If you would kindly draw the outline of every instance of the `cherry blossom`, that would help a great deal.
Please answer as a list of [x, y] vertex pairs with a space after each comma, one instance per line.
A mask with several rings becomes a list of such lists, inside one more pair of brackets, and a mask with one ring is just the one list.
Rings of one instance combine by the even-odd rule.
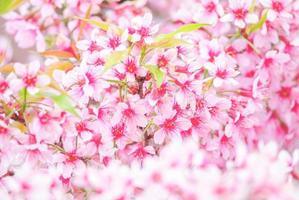
[[268, 17], [271, 21], [275, 20], [277, 16], [280, 16], [286, 18], [292, 18], [292, 16], [289, 12], [290, 8], [289, 6], [292, 2], [292, 0], [283, 1], [279, 0], [260, 0], [260, 3], [267, 8], [270, 8], [268, 12]]
[[229, 22], [234, 21], [234, 23], [237, 27], [241, 28], [245, 28], [246, 24], [251, 24], [256, 23], [258, 22], [258, 18], [256, 14], [252, 13], [249, 12], [249, 9], [252, 3], [252, 1], [250, 0], [243, 0], [239, 1], [235, 0], [230, 0], [229, 3], [230, 13], [224, 15], [221, 19], [224, 22]]
[[130, 35], [131, 34], [132, 34], [132, 38], [134, 42], [144, 42], [147, 44], [152, 43], [153, 41], [152, 35], [156, 33], [157, 32], [159, 27], [158, 25], [153, 25], [155, 26], [151, 27], [152, 19], [152, 14], [148, 13], [147, 13], [142, 17], [137, 17], [133, 19], [132, 24], [132, 29], [128, 31]]
[[14, 89], [15, 91], [19, 91], [20, 89], [25, 88], [27, 89], [29, 93], [34, 94], [38, 92], [39, 91], [38, 87], [42, 87], [47, 85], [51, 82], [50, 81], [49, 77], [46, 75], [38, 75], [38, 74], [40, 67], [40, 63], [37, 61], [35, 61], [30, 63], [27, 68], [24, 64], [17, 63], [14, 65], [14, 69], [17, 76], [17, 78], [16, 78], [10, 82], [10, 87]]
[[179, 138], [180, 136], [180, 131], [186, 130], [190, 128], [191, 126], [191, 122], [188, 120], [184, 118], [177, 117], [176, 114], [177, 114], [176, 111], [173, 111], [166, 114], [166, 112], [164, 115], [155, 117], [154, 122], [156, 123], [155, 124], [159, 125], [160, 129], [155, 133], [154, 138], [154, 139], [157, 144], [162, 144], [167, 136], [169, 136]]

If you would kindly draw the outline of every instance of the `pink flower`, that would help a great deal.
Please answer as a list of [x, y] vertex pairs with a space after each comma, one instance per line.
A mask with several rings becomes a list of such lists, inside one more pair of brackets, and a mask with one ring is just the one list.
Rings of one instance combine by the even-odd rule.
[[175, 49], [170, 49], [163, 52], [156, 52], [153, 57], [151, 63], [152, 61], [154, 65], [156, 65], [162, 69], [164, 69], [166, 71], [169, 66], [173, 65], [173, 63], [177, 57], [177, 50]]
[[227, 56], [223, 54], [220, 54], [220, 55], [216, 57], [214, 62], [213, 63], [211, 62], [206, 63], [205, 67], [208, 69], [209, 74], [213, 77], [214, 77], [213, 81], [213, 85], [217, 88], [218, 87], [224, 86], [228, 86], [233, 87], [231, 86], [235, 86], [239, 83], [235, 80], [235, 78], [238, 74], [238, 73], [235, 69], [235, 64], [231, 62]]
[[130, 152], [129, 154], [133, 155], [135, 159], [136, 158], [139, 159], [143, 159], [149, 155], [155, 155], [155, 149], [151, 146], [145, 146], [141, 144], [138, 144], [131, 147]]
[[16, 78], [14, 74], [11, 74], [5, 78], [0, 74], [0, 98], [6, 101], [9, 101], [10, 97], [13, 93], [12, 89], [10, 87], [10, 81]]
[[231, 108], [231, 100], [224, 98], [218, 97], [210, 94], [206, 96], [206, 102], [209, 114], [208, 122], [210, 127], [215, 130], [220, 129], [222, 125], [227, 123], [228, 117], [228, 115], [226, 111]]
[[[80, 104], [86, 104], [90, 98], [97, 100], [99, 100], [101, 92], [110, 86], [110, 84], [101, 78], [102, 70], [98, 68], [91, 66], [87, 66], [83, 65], [79, 67], [76, 67], [72, 70], [67, 73], [66, 76], [65, 80], [63, 80], [63, 84], [70, 90], [70, 94], [76, 99], [78, 99]], [[63, 74], [59, 75], [63, 77]]]
[[14, 79], [10, 82], [10, 86], [14, 91], [18, 91], [23, 88], [26, 88], [30, 94], [36, 94], [39, 90], [40, 86], [41, 87], [47, 86], [50, 82], [50, 78], [46, 75], [38, 75], [38, 73], [40, 69], [40, 63], [37, 61], [32, 61], [28, 66], [28, 67], [22, 64], [18, 63], [17, 62], [14, 66], [14, 70], [18, 78]]
[[95, 52], [101, 51], [103, 49], [99, 40], [99, 38], [100, 34], [98, 29], [94, 29], [91, 34], [91, 39], [89, 40], [81, 40], [76, 43], [77, 48], [85, 52], [83, 53], [88, 55]]
[[260, 81], [264, 83], [266, 83], [271, 80], [270, 79], [276, 77], [279, 72], [282, 68], [283, 64], [287, 63], [290, 59], [290, 56], [287, 54], [280, 52], [274, 51], [276, 50], [267, 51], [264, 57], [258, 66], [259, 69], [260, 67]]
[[101, 52], [95, 51], [97, 52], [94, 52], [88, 55], [83, 58], [82, 63], [84, 63], [89, 66], [102, 68], [104, 65], [106, 61], [106, 56], [108, 56], [109, 51], [99, 51]]
[[126, 44], [128, 37], [128, 32], [126, 31], [120, 36], [117, 34], [116, 33], [117, 30], [113, 30], [111, 27], [106, 33], [106, 35], [104, 36], [100, 36], [96, 39], [98, 40], [101, 46], [104, 50], [109, 52], [114, 51], [121, 51], [126, 49], [127, 44]]
[[146, 76], [147, 71], [140, 66], [139, 65], [137, 61], [139, 61], [134, 57], [127, 57], [123, 62], [123, 63], [117, 66], [115, 72], [122, 74], [122, 76], [127, 78], [128, 81], [135, 81], [135, 77], [138, 76], [142, 76], [142, 77]]
[[200, 140], [201, 142], [201, 143], [205, 144], [209, 139], [210, 127], [209, 129], [208, 122], [209, 118], [202, 113], [198, 115], [191, 118], [190, 119], [191, 124], [192, 124], [191, 128], [191, 132], [192, 136], [195, 140]]
[[180, 138], [180, 133], [181, 131], [189, 129], [192, 125], [190, 121], [186, 119], [181, 117], [177, 117], [177, 112], [173, 110], [174, 111], [172, 111], [168, 113], [164, 113], [161, 115], [155, 117], [153, 122], [159, 126], [159, 130], [154, 133], [154, 139], [155, 143], [160, 144], [162, 144], [165, 140], [166, 136], [172, 138], [172, 137], [176, 138]]
[[47, 143], [54, 143], [59, 142], [59, 138], [60, 138], [63, 131], [63, 130], [59, 123], [60, 118], [58, 117], [53, 116], [49, 113], [45, 112], [45, 113], [40, 112], [33, 120], [29, 125], [29, 128], [30, 126], [32, 132], [35, 133], [37, 141], [41, 141]]
[[[117, 109], [113, 116], [112, 120], [112, 124], [116, 124], [120, 122], [124, 122], [128, 128], [129, 133], [133, 135], [135, 131], [136, 133], [137, 126], [144, 127], [147, 125], [148, 121], [145, 115], [147, 112], [145, 103], [141, 101], [135, 101], [137, 102], [131, 101], [133, 102], [124, 103], [120, 103], [117, 105]], [[138, 100], [137, 98], [134, 99]]]
[[246, 24], [250, 24], [257, 23], [258, 21], [258, 17], [256, 14], [248, 12], [252, 2], [252, 0], [229, 0], [229, 6], [230, 10], [229, 13], [224, 15], [221, 19], [222, 22], [233, 22], [234, 20], [234, 25], [235, 25], [240, 28], [245, 28]]
[[293, 17], [291, 13], [290, 14], [291, 9], [291, 5], [293, 0], [259, 0], [262, 5], [266, 8], [269, 8], [267, 15], [267, 17], [270, 21], [274, 21], [278, 16], [290, 19], [291, 18]]
[[218, 21], [220, 15], [221, 17], [224, 13], [223, 7], [219, 1], [220, 0], [201, 0], [202, 8], [203, 6], [202, 11], [195, 14], [195, 19], [198, 21], [200, 21], [208, 23], [215, 25]]
[[132, 26], [130, 30], [130, 27], [128, 33], [132, 35], [132, 41], [135, 42], [139, 42], [149, 44], [153, 42], [153, 37], [152, 39], [153, 34], [157, 33], [159, 26], [157, 25], [151, 27], [152, 19], [152, 14], [148, 12], [142, 17], [137, 17], [132, 20]]
[[176, 85], [180, 88], [179, 89], [176, 93], [175, 96], [176, 101], [180, 106], [183, 109], [187, 108], [186, 107], [189, 103], [194, 105], [195, 107], [195, 98], [196, 94], [201, 94], [202, 88], [202, 81], [194, 79], [194, 75], [187, 77], [187, 75], [185, 76], [181, 76], [178, 80], [176, 79], [174, 80]]
[[[14, 38], [20, 48], [28, 48], [32, 47], [36, 44], [36, 49], [41, 52], [45, 50], [46, 49], [46, 45], [44, 37], [37, 26], [33, 24], [27, 22], [27, 21], [16, 19], [17, 20], [12, 20], [7, 23], [6, 25], [6, 29], [9, 33], [14, 35]], [[26, 40], [23, 39], [26, 38]]]

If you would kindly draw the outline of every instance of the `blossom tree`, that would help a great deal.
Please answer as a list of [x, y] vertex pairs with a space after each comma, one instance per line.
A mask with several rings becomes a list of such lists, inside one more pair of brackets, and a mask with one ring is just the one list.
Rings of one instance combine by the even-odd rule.
[[299, 1], [265, 0], [163, 0], [159, 1], [151, 0], [75, 0], [0, 0], [0, 14], [4, 23], [5, 35], [0, 39], [0, 199], [47, 199], [51, 200], [70, 199], [184, 199], [188, 200], [203, 199], [277, 199], [298, 200], [299, 157]]

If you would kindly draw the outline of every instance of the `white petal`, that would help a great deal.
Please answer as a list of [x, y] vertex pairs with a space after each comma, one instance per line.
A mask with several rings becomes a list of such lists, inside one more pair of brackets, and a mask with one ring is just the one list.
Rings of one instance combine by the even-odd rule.
[[273, 22], [276, 18], [277, 17], [277, 13], [274, 11], [270, 9], [267, 14], [267, 19], [269, 19], [269, 21]]
[[225, 15], [222, 17], [221, 17], [220, 21], [223, 22], [229, 22], [233, 21], [233, 15], [231, 14], [227, 14]]
[[80, 40], [82, 41], [78, 41], [76, 45], [77, 48], [81, 50], [87, 50], [89, 48], [90, 42], [91, 41], [85, 40]]
[[152, 22], [152, 18], [153, 18], [151, 13], [149, 12], [148, 12], [144, 15], [143, 20], [143, 25], [147, 27], [150, 26], [151, 22]]
[[135, 42], [140, 41], [141, 37], [140, 35], [135, 33], [135, 34], [132, 35], [132, 41]]
[[272, 1], [273, 0], [259, 0], [259, 1], [263, 6], [267, 7], [271, 7]]
[[44, 75], [39, 75], [37, 78], [37, 84], [40, 86], [45, 86], [49, 84], [50, 84], [51, 80], [49, 77], [50, 76]]
[[299, 37], [298, 37], [294, 39], [291, 43], [293, 46], [299, 46]]
[[249, 23], [253, 24], [258, 22], [259, 20], [257, 15], [255, 14], [248, 14], [246, 17], [245, 21], [248, 23]]
[[37, 93], [38, 93], [39, 89], [36, 87], [28, 87], [27, 89], [29, 94], [34, 95]]
[[213, 85], [217, 88], [222, 86], [224, 81], [223, 80], [223, 79], [216, 77], [213, 81]]
[[40, 67], [40, 65], [39, 61], [34, 61], [30, 63], [28, 67], [28, 74], [32, 75], [36, 75]]
[[244, 28], [245, 26], [245, 24], [243, 20], [235, 20], [234, 24], [240, 28]]
[[15, 63], [14, 66], [14, 70], [17, 76], [22, 77], [26, 75], [27, 71], [26, 66], [22, 64], [18, 63]]
[[9, 84], [10, 88], [14, 91], [18, 91], [23, 88], [23, 84], [22, 80], [18, 79], [14, 79], [10, 81]]

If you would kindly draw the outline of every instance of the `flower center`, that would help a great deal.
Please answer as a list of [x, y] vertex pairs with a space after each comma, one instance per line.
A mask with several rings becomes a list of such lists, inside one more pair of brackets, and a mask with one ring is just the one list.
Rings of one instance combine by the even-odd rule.
[[149, 29], [146, 27], [141, 27], [138, 31], [138, 33], [142, 36], [140, 37], [145, 37], [149, 36]]
[[4, 93], [8, 87], [8, 83], [4, 81], [3, 81], [1, 82], [0, 83], [0, 93]]
[[0, 135], [2, 135], [3, 133], [3, 135], [8, 133], [8, 129], [4, 127], [0, 126]]
[[26, 86], [28, 87], [32, 86], [31, 87], [35, 86], [35, 85], [37, 81], [37, 80], [36, 76], [28, 75], [24, 77], [23, 80]]
[[215, 10], [216, 6], [214, 3], [215, 2], [212, 2], [208, 3], [205, 7], [207, 11], [211, 13], [212, 12]]
[[226, 70], [224, 68], [223, 70], [219, 69], [218, 69], [216, 73], [216, 76], [222, 79], [225, 79], [226, 78], [228, 74]]
[[157, 63], [159, 67], [166, 67], [168, 63], [168, 61], [166, 57], [164, 56], [159, 56], [158, 61], [158, 63]]
[[147, 153], [144, 149], [145, 148], [141, 147], [137, 149], [137, 150], [133, 152], [134, 157], [140, 158], [144, 158], [145, 157]]
[[112, 48], [114, 51], [120, 44], [120, 38], [118, 37], [113, 37], [109, 39], [108, 47]]
[[99, 58], [98, 57], [94, 63], [95, 66], [103, 66], [105, 63], [103, 59]]
[[266, 58], [264, 61], [264, 66], [267, 67], [268, 67], [273, 64], [273, 59], [271, 58]]
[[122, 137], [124, 134], [124, 124], [120, 125], [118, 125], [113, 127], [112, 130], [112, 134], [114, 138], [114, 139], [118, 139]]
[[212, 116], [215, 116], [217, 113], [218, 112], [218, 108], [215, 106], [210, 107], [208, 108], [210, 113], [211, 113]]
[[123, 113], [126, 118], [132, 118], [134, 114], [134, 113], [133, 109], [129, 108], [128, 108], [124, 110]]
[[87, 131], [88, 130], [86, 124], [83, 122], [78, 122], [80, 123], [76, 123], [75, 128], [76, 126], [76, 130], [80, 133], [84, 131]]
[[67, 161], [72, 163], [76, 161], [77, 159], [78, 161], [78, 156], [74, 153], [68, 153], [67, 156]]
[[190, 120], [193, 126], [198, 127], [202, 122], [201, 118], [199, 117], [192, 117], [194, 118], [190, 118], [192, 119]]
[[92, 41], [88, 49], [91, 53], [95, 51], [101, 50], [100, 49], [100, 48], [96, 43], [95, 41]]
[[126, 64], [126, 70], [130, 73], [135, 73], [137, 69], [135, 62], [133, 59], [129, 59]]
[[50, 121], [51, 118], [49, 114], [46, 114], [42, 115], [39, 119], [41, 124], [45, 125], [46, 124]]
[[163, 128], [167, 130], [173, 130], [175, 127], [175, 119], [169, 119], [165, 120], [163, 124]]
[[246, 15], [248, 12], [247, 10], [242, 8], [238, 8], [238, 9], [233, 10], [233, 15], [234, 13], [235, 18], [240, 19], [244, 19]]
[[292, 88], [290, 87], [282, 87], [278, 92], [278, 95], [279, 93], [280, 97], [285, 98], [289, 98], [290, 97]]
[[272, 3], [272, 7], [274, 11], [275, 10], [277, 12], [281, 12], [284, 8], [283, 4], [280, 2], [276, 1]]

